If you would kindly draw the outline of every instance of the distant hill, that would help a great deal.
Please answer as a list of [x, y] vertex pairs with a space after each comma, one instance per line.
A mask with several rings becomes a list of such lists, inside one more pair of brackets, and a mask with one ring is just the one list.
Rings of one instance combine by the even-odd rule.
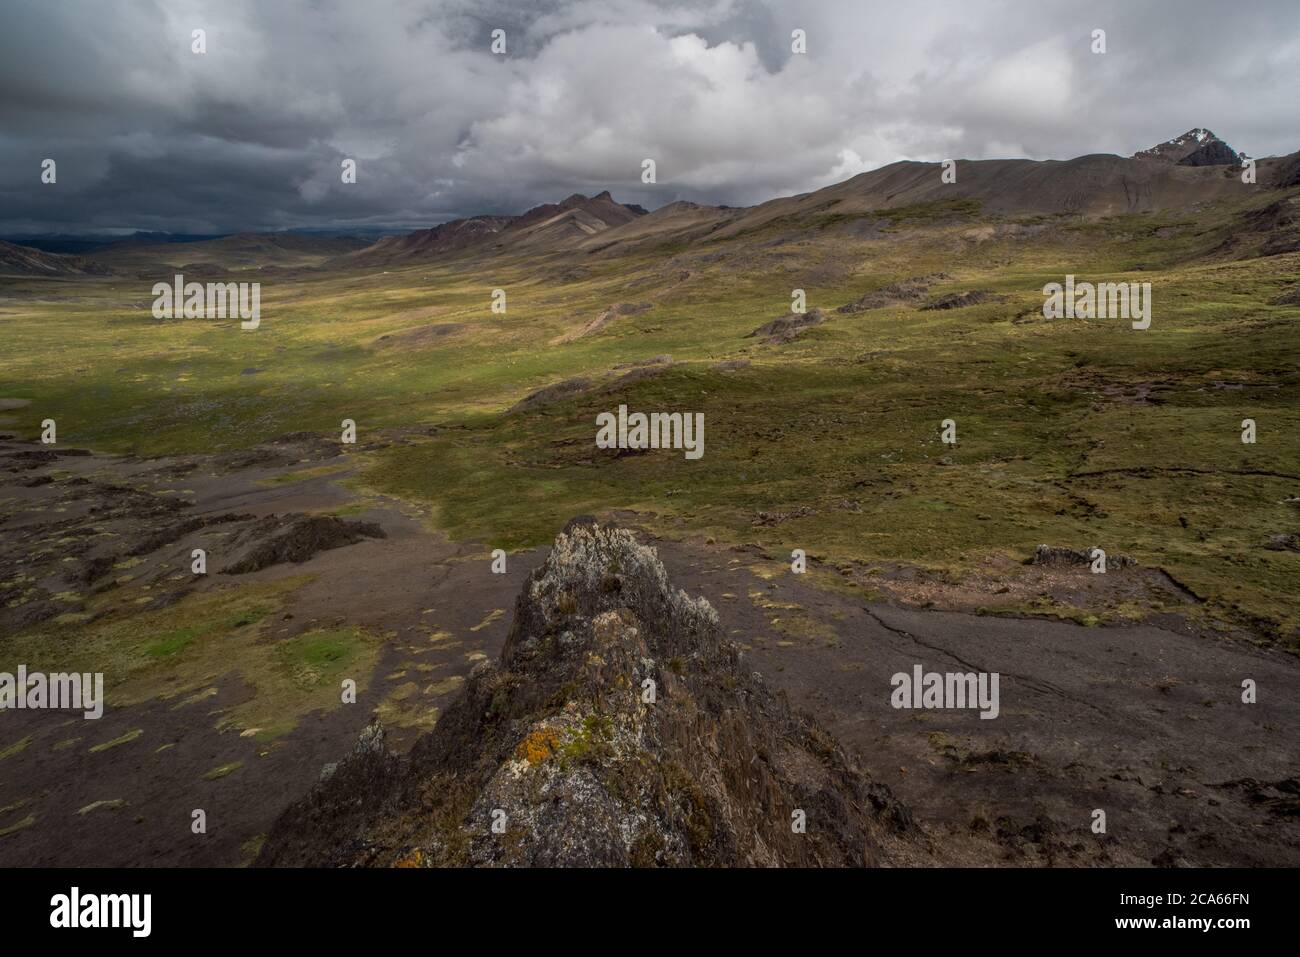
[[[956, 161], [954, 182], [945, 182], [943, 164], [899, 161], [818, 190], [742, 208], [675, 202], [649, 213], [639, 205], [618, 203], [607, 190], [589, 197], [576, 193], [561, 202], [538, 205], [519, 215], [479, 215], [460, 218], [429, 228], [372, 239], [327, 230], [240, 234], [186, 241], [167, 234], [143, 234], [86, 251], [83, 258], [116, 270], [153, 271], [163, 268], [275, 269], [381, 267], [463, 254], [489, 255], [517, 251], [531, 255], [566, 251], [615, 254], [644, 247], [728, 239], [762, 230], [782, 233], [842, 224], [866, 231], [900, 220], [919, 221], [977, 215], [1000, 217], [1074, 216], [1093, 217], [1168, 211], [1190, 211], [1209, 203], [1247, 201], [1261, 190], [1300, 187], [1300, 152], [1256, 161], [1257, 185], [1241, 182], [1243, 156], [1208, 129], [1197, 128], [1128, 157], [1095, 153], [1067, 160], [992, 159]], [[1270, 220], [1253, 226], [1260, 249], [1291, 248], [1291, 207], [1284, 204]], [[9, 271], [93, 272], [86, 264], [33, 259], [32, 251], [10, 254]], [[50, 237], [52, 243], [76, 242], [76, 237]]]
[[1003, 216], [1070, 215], [1092, 217], [1171, 210], [1187, 210], [1207, 203], [1247, 199], [1262, 189], [1300, 185], [1300, 153], [1257, 161], [1257, 186], [1241, 182], [1241, 156], [1207, 130], [1198, 129], [1128, 158], [1109, 154], [1092, 154], [1065, 161], [1019, 159], [956, 161], [956, 182], [944, 183], [942, 163], [897, 162], [811, 193], [776, 199], [743, 210], [675, 202], [581, 244], [583, 249], [597, 251], [709, 238], [728, 238], [758, 229], [787, 227], [794, 230], [817, 224], [910, 212], [917, 216], [940, 215], [945, 210], [967, 210]]
[[545, 204], [530, 210], [507, 227], [499, 245], [564, 245], [579, 241], [633, 221], [647, 213], [642, 207], [619, 204], [607, 191], [589, 198], [576, 193], [558, 204]]
[[87, 254], [96, 261], [120, 269], [129, 270], [154, 269], [158, 267], [211, 266], [223, 269], [290, 268], [312, 267], [367, 246], [368, 240], [357, 237], [278, 232], [274, 233], [243, 233], [194, 242], [173, 242], [157, 243], [129, 241], [106, 246]]
[[17, 276], [82, 276], [107, 275], [113, 271], [108, 267], [82, 257], [49, 252], [0, 240], [0, 275]]
[[384, 237], [373, 244], [353, 252], [348, 258], [369, 262], [384, 262], [433, 255], [467, 248], [479, 244], [500, 233], [515, 217], [477, 216], [453, 220], [435, 227], [402, 235]]
[[816, 191], [740, 208], [674, 202], [649, 213], [637, 205], [617, 203], [607, 191], [589, 198], [577, 193], [559, 203], [539, 205], [518, 216], [470, 216], [406, 235], [387, 237], [347, 257], [351, 264], [382, 265], [464, 252], [549, 251], [619, 252], [644, 246], [729, 238], [762, 229], [799, 229], [841, 221], [881, 218], [941, 216], [947, 211], [1018, 217], [1046, 215], [1102, 216], [1195, 208], [1206, 203], [1247, 199], [1253, 190], [1300, 185], [1300, 153], [1257, 161], [1257, 187], [1241, 183], [1242, 155], [1208, 129], [1197, 128], [1129, 157], [1095, 153], [1064, 161], [1016, 159], [956, 161], [956, 182], [944, 182], [942, 163], [897, 162]]
[[606, 191], [591, 197], [575, 194], [560, 203], [539, 205], [518, 216], [478, 216], [458, 219], [404, 236], [386, 237], [349, 257], [350, 261], [369, 264], [388, 264], [474, 248], [498, 250], [508, 248], [560, 249], [571, 247], [611, 229], [627, 224], [647, 214], [641, 206], [620, 204]]
[[195, 242], [221, 238], [221, 234], [181, 234], [137, 231], [131, 234], [106, 236], [101, 235], [49, 234], [29, 236], [10, 236], [4, 238], [13, 243], [49, 252], [68, 254], [82, 254], [120, 243], [155, 244], [177, 242]]

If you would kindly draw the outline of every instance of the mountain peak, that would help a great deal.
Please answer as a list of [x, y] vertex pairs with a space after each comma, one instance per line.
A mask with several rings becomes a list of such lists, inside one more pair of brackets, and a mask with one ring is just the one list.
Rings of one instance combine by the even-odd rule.
[[1199, 127], [1188, 131], [1180, 136], [1135, 154], [1135, 158], [1157, 160], [1184, 166], [1237, 165], [1240, 161], [1240, 155], [1209, 129]]
[[613, 198], [610, 192], [607, 190], [588, 197], [576, 192], [558, 204], [562, 208], [571, 208], [575, 206], [585, 206], [591, 203], [612, 203], [619, 205]]

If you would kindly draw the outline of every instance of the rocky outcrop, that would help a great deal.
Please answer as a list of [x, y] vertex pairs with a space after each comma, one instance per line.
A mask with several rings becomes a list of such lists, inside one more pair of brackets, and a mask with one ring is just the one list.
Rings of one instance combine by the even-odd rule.
[[826, 321], [826, 316], [820, 308], [815, 308], [803, 314], [793, 313], [781, 316], [759, 327], [745, 338], [762, 337], [765, 344], [784, 344], [792, 341], [807, 330]]
[[1273, 551], [1293, 551], [1300, 552], [1300, 534], [1287, 532], [1272, 534], [1263, 547]]
[[375, 523], [352, 521], [328, 515], [269, 515], [260, 519], [237, 536], [235, 544], [243, 548], [239, 555], [222, 569], [222, 574], [245, 574], [286, 562], [301, 564], [320, 552], [353, 544], [365, 538], [384, 538], [387, 534]]
[[993, 293], [981, 290], [971, 290], [966, 292], [943, 295], [922, 307], [922, 311], [946, 310], [964, 308], [989, 302], [999, 301], [1000, 297]]
[[[1093, 561], [1090, 549], [1080, 551], [1064, 547], [1041, 544], [1036, 547], [1035, 552], [1026, 564], [1035, 565], [1091, 565]], [[1107, 569], [1118, 569], [1134, 566], [1138, 563], [1131, 556], [1116, 554], [1107, 554], [1106, 565]]]
[[545, 563], [531, 575], [516, 603], [514, 622], [499, 662], [476, 665], [461, 695], [405, 758], [387, 752], [378, 725], [371, 725], [354, 753], [329, 771], [306, 798], [289, 808], [273, 828], [257, 861], [262, 865], [358, 866], [851, 866], [893, 863], [913, 854], [918, 835], [907, 811], [884, 785], [872, 783], [828, 734], [747, 669], [740, 651], [725, 638], [713, 607], [672, 587], [653, 549], [640, 545], [628, 531], [577, 518], [561, 533]]
[[952, 276], [944, 272], [904, 279], [867, 293], [855, 300], [838, 307], [836, 311], [842, 314], [854, 314], [875, 309], [918, 302], [924, 298], [931, 286], [936, 283], [951, 280]]

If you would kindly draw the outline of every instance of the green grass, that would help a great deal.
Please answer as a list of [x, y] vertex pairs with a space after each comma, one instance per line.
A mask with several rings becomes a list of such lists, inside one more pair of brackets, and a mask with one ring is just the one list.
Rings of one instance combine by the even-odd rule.
[[309, 632], [280, 643], [276, 652], [279, 665], [297, 680], [313, 685], [322, 683], [341, 673], [359, 657], [360, 630], [353, 628], [338, 628], [327, 630]]
[[287, 595], [308, 582], [304, 575], [269, 583], [231, 585], [189, 597], [165, 609], [112, 615], [89, 623], [72, 624], [46, 623], [9, 638], [0, 649], [0, 670], [14, 671], [20, 662], [34, 671], [103, 672], [108, 705], [115, 707], [156, 699], [171, 702], [173, 707], [188, 707], [209, 700], [223, 676], [236, 675], [253, 689], [251, 697], [230, 709], [222, 721], [237, 729], [255, 729], [258, 740], [267, 741], [291, 730], [304, 713], [340, 706], [341, 678], [353, 678], [363, 693], [377, 661], [378, 638], [354, 626], [313, 630], [289, 638], [269, 639], [264, 632], [266, 623]]
[[154, 639], [145, 649], [146, 654], [154, 659], [164, 659], [178, 654], [192, 642], [209, 634], [224, 634], [256, 623], [270, 613], [270, 608], [264, 605], [255, 605], [237, 611], [234, 615], [216, 614], [199, 622], [170, 629]]
[[[45, 416], [58, 419], [61, 443], [152, 455], [243, 447], [291, 430], [336, 435], [342, 418], [356, 419], [362, 445], [394, 429], [443, 427], [358, 454], [361, 487], [424, 502], [449, 535], [509, 548], [543, 544], [575, 513], [635, 508], [669, 534], [708, 533], [720, 540], [812, 549], [834, 561], [905, 562], [960, 572], [1004, 554], [1023, 559], [1039, 543], [1101, 546], [1165, 568], [1208, 600], [1207, 611], [1300, 644], [1300, 615], [1293, 598], [1300, 556], [1261, 548], [1271, 533], [1296, 530], [1300, 512], [1283, 500], [1300, 495], [1300, 310], [1267, 303], [1296, 280], [1297, 256], [1227, 261], [1203, 256], [1223, 238], [1223, 210], [1182, 217], [1128, 216], [1084, 223], [1039, 216], [1018, 224], [1045, 230], [1031, 237], [974, 235], [979, 209], [951, 203], [882, 211], [892, 225], [888, 241], [859, 240], [841, 231], [836, 213], [791, 244], [771, 244], [793, 225], [775, 221], [733, 240], [576, 262], [587, 272], [574, 282], [558, 278], [574, 261], [464, 260], [367, 273], [287, 276], [264, 283], [262, 329], [242, 333], [234, 322], [152, 320], [146, 280], [21, 281], [2, 291], [19, 304], [0, 314], [0, 397], [32, 399], [32, 406], [0, 414], [0, 425], [33, 437]], [[671, 451], [615, 459], [594, 450], [595, 415], [624, 402], [634, 409], [704, 412], [706, 455], [694, 463]], [[1082, 279], [1152, 282], [1155, 320], [1145, 333], [1116, 320], [1044, 320], [1041, 287], [1069, 272]], [[1006, 298], [974, 308], [925, 312], [906, 305], [841, 317], [833, 308], [900, 278], [940, 272], [956, 277], [932, 293], [982, 288]], [[614, 365], [667, 353], [678, 365], [611, 394], [590, 394], [522, 414], [505, 414], [524, 394], [567, 378], [608, 376]], [[792, 288], [803, 288], [830, 320], [786, 346], [765, 346], [746, 334], [789, 309]], [[618, 302], [654, 302], [653, 310], [618, 318], [598, 334], [557, 346], [550, 343]], [[207, 633], [187, 624], [150, 639], [149, 657], [181, 657]], [[378, 337], [436, 323], [461, 323], [463, 331], [425, 344], [383, 345]], [[804, 507], [814, 513], [771, 527], [755, 527], [755, 514]], [[294, 661], [299, 669], [332, 669], [325, 642]], [[1238, 423], [1248, 416], [1259, 423], [1259, 443], [1242, 445]], [[940, 444], [940, 421], [957, 420], [959, 445]], [[491, 289], [507, 289], [509, 313], [489, 312]], [[744, 369], [720, 374], [714, 362], [750, 358]], [[1149, 388], [1148, 402], [1124, 396]]]

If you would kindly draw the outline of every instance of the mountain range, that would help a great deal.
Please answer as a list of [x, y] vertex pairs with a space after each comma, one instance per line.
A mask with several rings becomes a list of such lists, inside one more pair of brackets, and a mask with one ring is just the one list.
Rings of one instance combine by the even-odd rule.
[[[666, 244], [730, 239], [761, 229], [794, 230], [854, 224], [860, 232], [891, 221], [899, 210], [931, 209], [934, 214], [963, 212], [1015, 218], [1059, 215], [1093, 217], [1199, 209], [1209, 204], [1247, 199], [1256, 188], [1277, 189], [1300, 185], [1300, 152], [1256, 161], [1256, 185], [1242, 182], [1243, 156], [1208, 129], [1197, 128], [1129, 157], [1095, 153], [1068, 160], [993, 159], [956, 161], [954, 182], [944, 181], [944, 164], [902, 160], [812, 192], [773, 199], [751, 207], [710, 206], [678, 200], [650, 212], [637, 205], [618, 203], [607, 190], [589, 197], [576, 193], [561, 202], [539, 205], [517, 216], [475, 215], [371, 242], [355, 237], [293, 233], [250, 233], [194, 242], [153, 243], [136, 239], [85, 250], [81, 258], [7, 244], [0, 246], [0, 274], [77, 275], [96, 271], [88, 262], [115, 270], [154, 268], [158, 263], [229, 268], [389, 267], [459, 254], [544, 253], [569, 250], [590, 254], [619, 253]], [[1282, 214], [1289, 224], [1294, 218], [1288, 209]]]

